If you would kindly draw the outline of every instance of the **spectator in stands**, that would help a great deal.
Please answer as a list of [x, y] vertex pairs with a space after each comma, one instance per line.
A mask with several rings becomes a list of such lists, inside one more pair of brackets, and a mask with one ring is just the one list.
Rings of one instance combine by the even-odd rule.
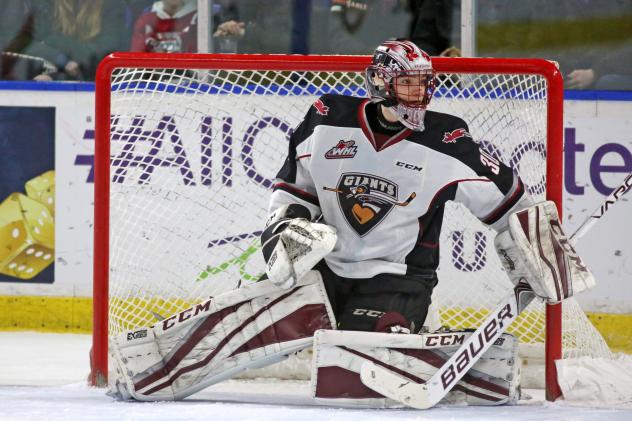
[[230, 0], [219, 0], [213, 4], [213, 38], [214, 42], [213, 47], [213, 52], [220, 53], [236, 53], [239, 40], [245, 36], [245, 29], [246, 23], [239, 19], [239, 9], [236, 1]]
[[[502, 57], [521, 57], [534, 55], [525, 46], [532, 42], [534, 37], [544, 38], [547, 34], [536, 34], [532, 25], [535, 19], [534, 9], [546, 10], [546, 0], [532, 0], [528, 2], [517, 2], [510, 0], [479, 0], [476, 4], [476, 19], [477, 23], [476, 32], [477, 43], [474, 54], [479, 56]], [[412, 6], [415, 17], [410, 33], [410, 39], [432, 56], [457, 57], [462, 56], [461, 45], [461, 0], [412, 0]]]
[[154, 3], [151, 10], [141, 15], [135, 23], [133, 33], [131, 45], [131, 51], [148, 52], [197, 52], [197, 0], [162, 0]]
[[102, 58], [110, 52], [125, 50], [129, 39], [130, 27], [127, 21], [129, 0], [106, 0], [38, 0], [31, 3], [35, 21], [31, 44], [23, 52], [32, 56], [40, 57], [54, 63], [59, 70], [56, 74], [46, 74], [36, 77], [37, 80], [93, 80], [98, 64]]
[[576, 69], [570, 72], [566, 77], [565, 86], [570, 89], [588, 89], [592, 88], [598, 90], [632, 90], [632, 44], [622, 49], [607, 54], [595, 63], [592, 67], [583, 69]]
[[213, 31], [213, 36], [238, 36], [240, 37], [245, 35], [245, 22], [239, 20], [239, 9], [235, 0], [217, 0], [213, 6], [213, 22], [214, 26]]
[[407, 2], [403, 0], [356, 0], [352, 1], [342, 0], [332, 0], [330, 10], [329, 37], [331, 52], [335, 54], [369, 54], [374, 50], [374, 46], [380, 44], [384, 39], [395, 38], [407, 38], [413, 15]]
[[413, 0], [411, 3], [414, 19], [411, 27], [409, 39], [425, 51], [432, 56], [461, 57], [460, 42], [460, 0]]
[[[214, 46], [215, 52], [264, 53], [286, 53], [305, 54], [314, 52], [319, 53], [328, 52], [324, 47], [327, 41], [326, 30], [323, 24], [329, 8], [329, 0], [241, 0], [237, 1], [219, 0], [221, 7], [218, 14], [214, 15], [216, 26], [213, 36], [215, 40]], [[364, 52], [370, 53], [377, 42]], [[233, 39], [233, 44], [223, 41]], [[226, 46], [233, 47], [229, 52]], [[235, 42], [239, 44], [235, 49]], [[314, 19], [315, 25], [311, 24]]]
[[26, 0], [5, 0], [2, 5], [2, 14], [0, 14], [0, 46], [2, 53], [0, 60], [0, 79], [9, 80], [16, 80], [30, 78], [42, 72], [41, 62], [36, 58], [30, 59], [22, 54], [31, 41], [34, 21], [33, 17], [33, 13]]

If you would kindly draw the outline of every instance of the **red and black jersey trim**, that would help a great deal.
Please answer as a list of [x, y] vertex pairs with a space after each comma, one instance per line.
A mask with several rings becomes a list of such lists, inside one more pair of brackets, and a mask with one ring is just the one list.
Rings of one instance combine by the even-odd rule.
[[281, 190], [290, 194], [295, 197], [299, 199], [320, 207], [319, 201], [318, 197], [310, 193], [300, 189], [290, 184], [282, 182], [278, 182], [273, 187], [273, 191]]
[[405, 257], [406, 271], [406, 275], [417, 273], [421, 270], [437, 270], [439, 263], [439, 253], [440, 251], [439, 242], [446, 202], [455, 198], [456, 192], [459, 184], [455, 182], [443, 186], [436, 194], [430, 204], [425, 214], [418, 218], [419, 230], [416, 242], [413, 248]]
[[370, 100], [368, 99], [362, 102], [358, 108], [358, 123], [365, 136], [369, 141], [373, 147], [378, 152], [403, 140], [407, 139], [414, 131], [404, 127], [398, 132], [389, 136], [384, 142], [378, 142], [375, 134], [371, 128], [366, 109], [367, 106], [372, 104]]
[[516, 176], [517, 183], [514, 189], [508, 194], [506, 198], [500, 205], [484, 218], [483, 217], [482, 222], [488, 225], [493, 224], [499, 220], [511, 209], [516, 205], [525, 194], [525, 190], [524, 185], [521, 179]]

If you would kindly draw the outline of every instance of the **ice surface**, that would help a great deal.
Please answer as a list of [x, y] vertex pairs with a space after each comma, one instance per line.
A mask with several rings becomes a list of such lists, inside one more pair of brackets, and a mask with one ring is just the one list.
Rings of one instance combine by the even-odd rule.
[[558, 382], [566, 399], [583, 402], [592, 401], [605, 402], [626, 403], [632, 407], [632, 356], [625, 354], [620, 354], [612, 358], [600, 358], [584, 357], [572, 359], [565, 359], [556, 361], [558, 373]]
[[91, 339], [89, 335], [49, 334], [26, 332], [0, 332], [0, 420], [146, 420], [169, 421], [198, 419], [211, 420], [272, 420], [276, 421], [331, 420], [351, 421], [457, 419], [478, 420], [502, 419], [542, 421], [547, 420], [632, 420], [632, 406], [615, 408], [587, 406], [562, 402], [551, 403], [543, 401], [541, 391], [526, 391], [534, 398], [521, 401], [519, 405], [499, 407], [441, 407], [425, 411], [411, 410], [344, 409], [313, 406], [310, 401], [308, 384], [300, 381], [276, 382], [268, 380], [232, 381], [212, 387], [183, 402], [155, 403], [117, 402], [105, 395], [105, 390], [87, 386], [88, 354]]

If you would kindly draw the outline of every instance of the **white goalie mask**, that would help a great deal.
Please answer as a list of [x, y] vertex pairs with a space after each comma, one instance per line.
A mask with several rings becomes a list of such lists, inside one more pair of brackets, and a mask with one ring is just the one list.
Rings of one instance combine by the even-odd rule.
[[424, 131], [424, 118], [427, 107], [432, 97], [435, 86], [435, 77], [430, 56], [410, 41], [400, 40], [389, 40], [378, 46], [373, 55], [372, 64], [368, 66], [366, 70], [365, 81], [368, 93], [372, 101], [390, 108], [396, 113], [400, 122], [407, 127], [416, 131]]

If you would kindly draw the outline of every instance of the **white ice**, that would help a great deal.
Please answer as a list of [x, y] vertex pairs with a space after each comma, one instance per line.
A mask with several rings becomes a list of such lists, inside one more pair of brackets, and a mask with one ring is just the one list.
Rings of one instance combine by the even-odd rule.
[[416, 420], [447, 419], [488, 420], [501, 419], [542, 421], [547, 420], [632, 420], [632, 403], [625, 403], [612, 407], [601, 405], [543, 401], [541, 391], [527, 390], [532, 399], [520, 401], [518, 405], [498, 407], [441, 407], [423, 411], [409, 409], [395, 410], [326, 408], [311, 405], [308, 395], [309, 388], [305, 382], [233, 381], [212, 387], [183, 402], [155, 403], [118, 402], [105, 395], [105, 390], [89, 387], [86, 381], [89, 369], [89, 351], [91, 339], [89, 335], [49, 334], [26, 332], [0, 332], [0, 420], [146, 420], [167, 421], [201, 419], [214, 421], [223, 420], [268, 420], [281, 421], [326, 420], [363, 421], [412, 419]]

